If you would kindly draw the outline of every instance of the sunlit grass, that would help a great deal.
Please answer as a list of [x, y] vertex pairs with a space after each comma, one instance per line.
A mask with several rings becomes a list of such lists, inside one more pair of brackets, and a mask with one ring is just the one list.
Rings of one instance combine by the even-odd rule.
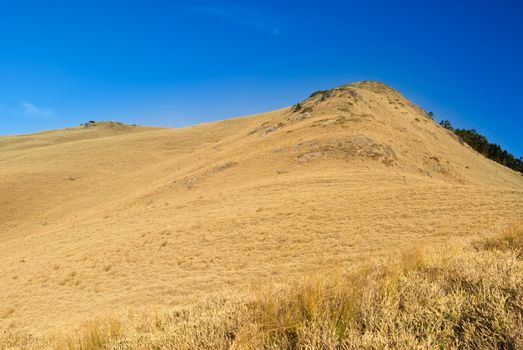
[[97, 318], [68, 333], [36, 340], [21, 333], [4, 334], [0, 344], [6, 348], [42, 348], [90, 350], [101, 349], [399, 349], [523, 349], [523, 261], [521, 253], [521, 243], [523, 239], [523, 225], [515, 224], [500, 236], [475, 241], [471, 245], [435, 250], [414, 249], [394, 260], [373, 262], [350, 271], [334, 271], [330, 273], [316, 273], [290, 281], [285, 286], [268, 286], [253, 293], [251, 297], [227, 296], [191, 306], [132, 315], [121, 319], [111, 317]]

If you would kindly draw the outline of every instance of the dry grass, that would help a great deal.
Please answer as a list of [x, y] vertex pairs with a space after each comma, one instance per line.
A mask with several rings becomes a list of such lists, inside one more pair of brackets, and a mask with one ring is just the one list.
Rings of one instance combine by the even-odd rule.
[[63, 337], [53, 341], [53, 347], [57, 350], [82, 350], [103, 349], [113, 341], [122, 336], [122, 322], [116, 318], [108, 317], [102, 317], [97, 319], [91, 320], [85, 323], [79, 328], [71, 332]]
[[[35, 335], [71, 329], [88, 319], [107, 312], [122, 320], [122, 336], [110, 333], [109, 344], [134, 337], [164, 337], [177, 335], [185, 339], [180, 330], [154, 332], [120, 317], [132, 308], [167, 310], [173, 306], [194, 304], [210, 295], [225, 295], [230, 308], [209, 306], [209, 310], [237, 310], [239, 304], [228, 299], [247, 292], [251, 284], [267, 285], [283, 283], [316, 269], [346, 271], [363, 260], [379, 258], [418, 245], [437, 249], [451, 240], [487, 231], [523, 216], [523, 177], [473, 152], [453, 138], [397, 92], [376, 84], [355, 84], [307, 99], [299, 112], [288, 109], [178, 129], [109, 126], [99, 122], [95, 127], [80, 127], [22, 136], [0, 137], [0, 331], [13, 332], [23, 337], [22, 328]], [[358, 282], [345, 272], [321, 282], [318, 289]], [[259, 339], [240, 335], [263, 332], [254, 328], [259, 320], [232, 332], [237, 345], [240, 339]], [[403, 259], [415, 271], [433, 258], [420, 253]], [[387, 266], [390, 285], [400, 284], [404, 265]], [[170, 317], [180, 324], [195, 322], [190, 312]], [[358, 298], [356, 284], [344, 299]], [[208, 312], [202, 309], [200, 322], [205, 322]], [[174, 339], [173, 344], [192, 344]]]
[[[146, 313], [132, 313], [122, 321], [107, 317], [90, 321], [72, 333], [40, 341], [40, 346], [62, 350], [131, 349], [523, 349], [523, 263], [519, 243], [523, 237], [523, 224], [513, 226], [503, 235], [464, 246], [432, 251], [413, 250], [394, 261], [381, 260], [344, 273], [317, 274], [293, 281], [285, 286], [266, 288], [247, 298], [216, 298], [194, 306]], [[29, 349], [34, 346], [33, 339], [27, 336], [19, 337]], [[16, 341], [6, 342], [5, 336], [0, 345], [12, 344]]]
[[[523, 349], [523, 261], [518, 257], [519, 247], [511, 245], [510, 241], [504, 246], [504, 251], [492, 250], [454, 249], [451, 253], [409, 254], [395, 264], [378, 264], [358, 272], [344, 276], [312, 278], [283, 289], [270, 291], [252, 305], [250, 317], [247, 323], [255, 328], [249, 338], [257, 347], [285, 349], [372, 349], [394, 348], [399, 349]], [[523, 238], [523, 230], [509, 232], [510, 236], [519, 239]], [[489, 241], [504, 241], [506, 236]]]
[[500, 235], [492, 238], [487, 238], [479, 241], [475, 243], [475, 247], [478, 249], [499, 250], [504, 251], [508, 250], [512, 250], [516, 252], [520, 258], [523, 256], [523, 222], [517, 222], [513, 224]]

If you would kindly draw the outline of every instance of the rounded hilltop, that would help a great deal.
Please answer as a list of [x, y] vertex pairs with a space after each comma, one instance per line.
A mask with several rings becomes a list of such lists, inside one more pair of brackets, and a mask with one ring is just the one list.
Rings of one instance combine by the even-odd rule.
[[366, 80], [362, 80], [364, 81], [358, 81], [344, 86], [350, 86], [363, 88], [378, 93], [400, 93], [397, 90], [382, 82], [378, 81]]
[[323, 114], [333, 112], [337, 112], [357, 114], [376, 114], [384, 116], [390, 115], [390, 109], [399, 110], [403, 113], [409, 112], [413, 112], [421, 116], [430, 118], [427, 112], [407, 99], [397, 90], [382, 82], [376, 81], [364, 80], [338, 86], [327, 90], [319, 90], [312, 93], [305, 99], [299, 102], [291, 107], [291, 112], [295, 113], [306, 114], [314, 112]]
[[399, 91], [380, 81], [363, 80], [347, 84], [345, 84], [329, 89], [316, 91], [312, 93], [304, 100], [293, 106], [299, 109], [299, 105], [311, 101], [316, 103], [321, 102], [333, 97], [352, 97], [360, 101], [363, 93], [369, 92], [392, 98], [399, 98], [406, 100]]
[[363, 81], [358, 81], [346, 84], [341, 85], [330, 89], [324, 90], [319, 90], [312, 93], [309, 98], [319, 95], [324, 94], [331, 93], [335, 91], [340, 91], [349, 90], [352, 88], [358, 88], [365, 89], [372, 92], [379, 93], [392, 93], [399, 94], [399, 91], [393, 88], [382, 82], [378, 81], [366, 80], [361, 80]]

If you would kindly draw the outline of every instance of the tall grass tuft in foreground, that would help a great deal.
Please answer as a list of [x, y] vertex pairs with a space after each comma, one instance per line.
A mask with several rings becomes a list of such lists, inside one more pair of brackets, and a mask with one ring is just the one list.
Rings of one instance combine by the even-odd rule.
[[122, 336], [122, 324], [120, 320], [112, 317], [101, 317], [96, 319], [85, 322], [81, 327], [76, 330], [72, 331], [64, 337], [56, 342], [53, 347], [57, 350], [89, 350], [102, 349], [111, 344], [112, 341]]
[[523, 349], [523, 263], [513, 251], [469, 250], [442, 256], [415, 256], [391, 265], [376, 265], [359, 274], [332, 278], [313, 278], [283, 290], [268, 291], [264, 297], [254, 302], [248, 322], [256, 325], [256, 331], [252, 333], [253, 345], [270, 348], [301, 349], [382, 349], [386, 348], [407, 349]]
[[518, 222], [513, 224], [506, 229], [503, 233], [495, 237], [476, 241], [472, 245], [477, 249], [511, 251], [515, 252], [519, 258], [523, 258], [523, 223]]
[[[501, 236], [477, 241], [468, 246], [428, 252], [418, 250], [409, 252], [395, 261], [377, 262], [348, 272], [308, 276], [282, 287], [268, 288], [249, 298], [231, 297], [213, 299], [203, 304], [131, 317], [116, 331], [97, 331], [101, 326], [92, 325], [47, 344], [65, 344], [64, 349], [523, 349], [523, 222], [513, 226]], [[103, 341], [89, 341], [94, 331]]]

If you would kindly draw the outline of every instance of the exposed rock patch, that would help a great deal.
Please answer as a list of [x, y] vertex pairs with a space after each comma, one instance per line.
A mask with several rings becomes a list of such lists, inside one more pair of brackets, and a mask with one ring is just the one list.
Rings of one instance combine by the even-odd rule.
[[185, 180], [185, 184], [187, 189], [192, 189], [196, 183], [197, 181], [197, 177], [193, 176], [191, 176]]
[[294, 149], [300, 151], [296, 158], [299, 163], [303, 163], [327, 157], [339, 157], [345, 159], [370, 159], [376, 161], [381, 161], [388, 166], [392, 166], [396, 159], [396, 155], [393, 149], [387, 145], [381, 144], [369, 137], [361, 135], [351, 136], [353, 137], [332, 139], [325, 142], [315, 141], [316, 140], [300, 143], [294, 146]]
[[263, 122], [260, 127], [251, 131], [249, 134], [251, 135], [256, 133], [260, 136], [265, 136], [270, 134], [278, 130], [284, 126], [286, 124], [280, 123], [282, 122], [276, 123], [275, 123]]
[[314, 121], [311, 125], [311, 127], [326, 127], [335, 125], [342, 126], [350, 122], [360, 122], [366, 120], [370, 120], [373, 116], [369, 114], [350, 114], [348, 115], [340, 115], [333, 117]]
[[448, 169], [440, 158], [436, 156], [430, 156], [432, 157], [427, 157], [424, 161], [424, 167], [431, 173], [449, 174], [449, 169]]
[[237, 165], [237, 163], [235, 162], [227, 162], [219, 166], [217, 166], [213, 168], [213, 172], [216, 173], [221, 172]]
[[92, 120], [87, 122], [80, 125], [84, 128], [88, 129], [98, 127], [112, 128], [125, 129], [130, 128], [135, 126], [137, 125], [130, 125], [115, 121], [94, 121]]

